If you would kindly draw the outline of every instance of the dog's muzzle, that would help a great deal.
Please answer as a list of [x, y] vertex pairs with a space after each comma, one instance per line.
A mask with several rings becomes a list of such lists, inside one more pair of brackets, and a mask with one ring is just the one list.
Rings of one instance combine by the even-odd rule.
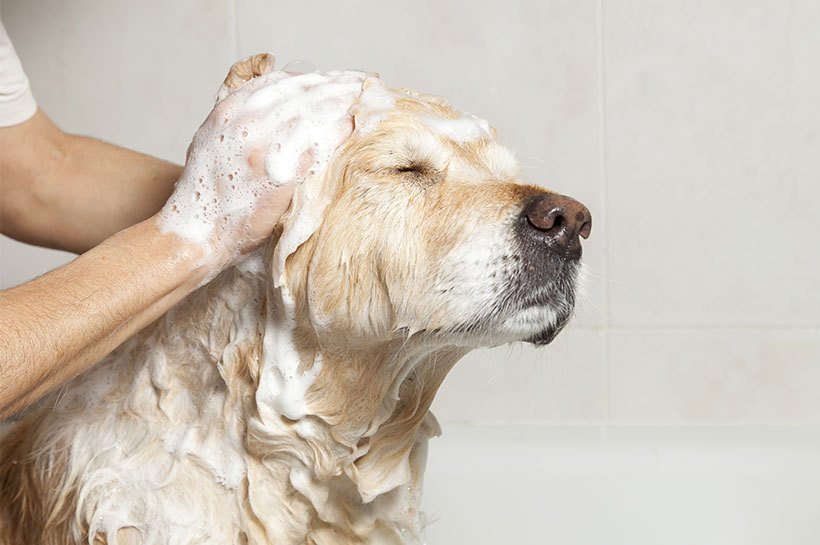
[[553, 193], [543, 193], [533, 196], [526, 202], [517, 222], [516, 232], [523, 263], [517, 285], [525, 306], [534, 305], [551, 307], [556, 313], [555, 323], [547, 324], [542, 332], [524, 340], [537, 345], [548, 345], [568, 322], [574, 307], [576, 282], [582, 250], [581, 240], [590, 237], [592, 221], [590, 210], [581, 203], [569, 197]]

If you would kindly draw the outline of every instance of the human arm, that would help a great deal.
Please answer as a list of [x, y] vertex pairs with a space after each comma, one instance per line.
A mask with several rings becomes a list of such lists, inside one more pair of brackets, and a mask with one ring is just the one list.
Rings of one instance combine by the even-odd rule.
[[[65, 135], [39, 111], [30, 121], [0, 130], [0, 217], [3, 232], [25, 241], [78, 252], [92, 248], [68, 264], [23, 285], [0, 292], [0, 420], [15, 413], [84, 371], [135, 333], [152, 322], [197, 287], [262, 242], [289, 205], [292, 187], [282, 186], [258, 194], [255, 217], [236, 217], [226, 230], [219, 217], [212, 218], [216, 243], [203, 246], [165, 229], [158, 210], [164, 205], [183, 168], [95, 140]], [[246, 78], [234, 81], [230, 88], [241, 85]]]
[[[198, 286], [266, 241], [289, 204], [294, 187], [308, 176], [314, 176], [335, 147], [347, 138], [354, 127], [348, 114], [349, 104], [357, 95], [356, 85], [320, 76], [306, 76], [277, 88], [279, 100], [259, 107], [247, 106], [247, 96], [258, 86], [233, 95], [228, 91], [194, 137], [183, 171], [173, 193], [159, 213], [103, 242], [66, 266], [29, 283], [0, 294], [0, 418], [9, 415], [86, 369], [138, 330], [154, 320]], [[314, 115], [306, 126], [315, 128], [311, 138], [278, 139], [300, 124], [304, 115]], [[314, 101], [297, 110], [288, 107], [306, 95]], [[262, 83], [271, 87], [288, 75]]]
[[207, 273], [209, 267], [200, 265], [202, 250], [180, 240], [176, 235], [161, 232], [154, 217], [121, 232], [64, 266], [23, 285], [0, 292], [0, 419], [10, 416], [46, 393], [85, 370], [129, 337], [162, 314], [198, 285]]
[[131, 336], [152, 322], [208, 279], [258, 245], [289, 206], [292, 186], [278, 187], [259, 202], [267, 220], [253, 222], [252, 230], [260, 234], [252, 238], [242, 238], [235, 232], [223, 233], [223, 243], [206, 249], [162, 228], [161, 219], [156, 215], [116, 234], [64, 266], [20, 286], [0, 292], [0, 420], [9, 416], [86, 370]]
[[182, 167], [153, 157], [86, 137], [64, 133], [39, 109], [32, 118], [20, 124], [0, 128], [0, 232], [23, 242], [78, 253], [88, 250], [119, 231], [146, 219], [158, 211], [166, 201], [182, 171]]

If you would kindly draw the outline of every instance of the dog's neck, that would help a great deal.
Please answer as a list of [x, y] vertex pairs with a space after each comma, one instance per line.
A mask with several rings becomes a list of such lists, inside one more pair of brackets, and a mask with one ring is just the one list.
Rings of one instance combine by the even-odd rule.
[[[143, 352], [145, 357], [134, 369], [130, 406], [147, 405], [142, 416], [162, 414], [171, 424], [163, 441], [168, 446], [179, 429], [204, 426], [210, 430], [199, 446], [186, 445], [184, 452], [200, 467], [209, 467], [216, 483], [235, 494], [238, 522], [251, 543], [414, 543], [420, 541], [421, 519], [419, 505], [427, 439], [440, 431], [428, 407], [448, 370], [465, 353], [460, 349], [432, 349], [404, 339], [360, 349], [306, 348], [301, 342], [281, 291], [271, 287], [261, 254], [217, 277], [214, 281], [191, 296], [123, 350]], [[155, 407], [145, 395], [146, 388], [156, 392]]]

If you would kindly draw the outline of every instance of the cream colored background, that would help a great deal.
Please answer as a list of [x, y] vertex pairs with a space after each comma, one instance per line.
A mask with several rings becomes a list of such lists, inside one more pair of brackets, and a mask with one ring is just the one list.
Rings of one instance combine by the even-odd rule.
[[[263, 50], [277, 53], [280, 65], [303, 58], [321, 69], [358, 68], [380, 72], [388, 82], [446, 96], [461, 108], [488, 118], [524, 163], [526, 178], [585, 201], [594, 214], [593, 236], [584, 249], [592, 274], [578, 319], [552, 346], [538, 351], [523, 345], [474, 352], [454, 370], [435, 402], [446, 436], [433, 446], [431, 500], [441, 524], [430, 527], [436, 542], [504, 543], [518, 527], [517, 543], [543, 543], [549, 536], [561, 543], [820, 543], [817, 463], [809, 463], [813, 486], [791, 456], [805, 446], [798, 424], [815, 436], [820, 417], [820, 267], [817, 237], [820, 189], [820, 2], [771, 0], [665, 1], [644, 0], [434, 1], [269, 2], [261, 0], [193, 0], [122, 2], [79, 0], [2, 0], [2, 17], [27, 70], [40, 105], [66, 130], [91, 135], [180, 162], [191, 135], [208, 111], [216, 88], [233, 60]], [[70, 256], [0, 240], [0, 287], [12, 286], [67, 260]], [[797, 509], [758, 501], [736, 461], [756, 452], [748, 478], [774, 468], [769, 484], [788, 482], [784, 495], [800, 501]], [[628, 429], [673, 430], [644, 450], [617, 441], [601, 451], [599, 442], [629, 425]], [[706, 444], [741, 433], [740, 448], [660, 459], [665, 444]], [[680, 490], [634, 468], [652, 466], [653, 461], [688, 460], [670, 482], [690, 487]], [[515, 477], [515, 464], [530, 468], [534, 460], [547, 460], [541, 469], [560, 468], [543, 483], [526, 472]], [[774, 444], [795, 446], [778, 462], [754, 449], [771, 438]], [[563, 472], [562, 462], [586, 455], [607, 456]], [[507, 445], [517, 458], [488, 477]], [[698, 486], [732, 476], [724, 494]], [[715, 515], [723, 500], [737, 506], [734, 519]], [[624, 482], [601, 477], [622, 458], [634, 465], [613, 470]], [[679, 506], [684, 516], [658, 514], [659, 505]], [[541, 525], [538, 501], [547, 501], [550, 517]], [[657, 535], [648, 533], [644, 515], [653, 512]], [[552, 444], [578, 445], [578, 451], [544, 448]], [[583, 524], [597, 519], [602, 539]], [[661, 493], [670, 493], [679, 502], [656, 502]], [[460, 449], [479, 454], [465, 465]], [[496, 485], [468, 487], [491, 477]], [[785, 458], [790, 478], [776, 468]], [[470, 506], [449, 511], [447, 506], [464, 501]], [[631, 504], [617, 499], [628, 488]], [[762, 485], [768, 499], [780, 493]], [[673, 533], [676, 522], [690, 533]]]

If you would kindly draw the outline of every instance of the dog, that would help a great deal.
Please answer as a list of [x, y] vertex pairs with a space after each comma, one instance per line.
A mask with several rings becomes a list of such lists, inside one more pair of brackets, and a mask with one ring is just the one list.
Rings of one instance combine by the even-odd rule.
[[[217, 276], [87, 372], [4, 429], [0, 451], [0, 542], [4, 544], [310, 544], [421, 543], [424, 520], [419, 508], [427, 441], [441, 430], [428, 407], [452, 365], [473, 348], [520, 341], [546, 346], [566, 324], [573, 311], [581, 273], [581, 239], [590, 235], [591, 214], [580, 202], [520, 181], [517, 163], [484, 120], [460, 113], [440, 98], [386, 86], [376, 75], [360, 75], [359, 93], [350, 114], [356, 130], [334, 152], [324, 173], [297, 189], [291, 207], [266, 246]], [[223, 99], [233, 90], [262, 85], [272, 73], [272, 56], [258, 55], [234, 65], [217, 97]]]

